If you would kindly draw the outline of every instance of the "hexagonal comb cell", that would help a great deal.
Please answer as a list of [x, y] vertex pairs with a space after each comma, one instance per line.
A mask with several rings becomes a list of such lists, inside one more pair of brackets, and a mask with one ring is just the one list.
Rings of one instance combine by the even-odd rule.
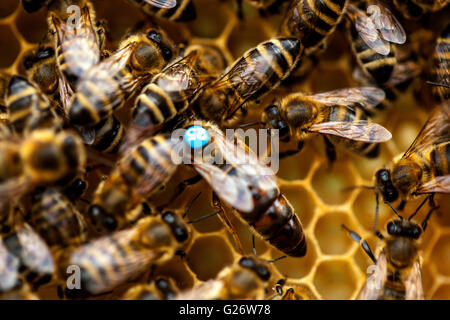
[[16, 38], [14, 34], [9, 26], [0, 24], [0, 34], [2, 35], [0, 38], [0, 47], [3, 48], [0, 52], [0, 68], [6, 68], [13, 64], [20, 53], [21, 46], [19, 42]]
[[30, 43], [38, 43], [43, 40], [47, 33], [48, 32], [47, 17], [45, 10], [42, 10], [38, 12], [31, 14], [28, 13], [23, 10], [20, 10], [16, 18], [16, 22], [17, 28], [25, 40]]
[[12, 0], [4, 0], [0, 2], [0, 19], [6, 17], [10, 16], [18, 6], [19, 5], [18, 1]]
[[315, 236], [318, 241], [321, 251], [324, 254], [330, 255], [343, 254], [348, 251], [352, 243], [352, 241], [345, 231], [341, 228], [341, 224], [348, 225], [349, 220], [348, 216], [344, 213], [336, 212], [329, 212], [322, 216], [317, 222], [315, 226]]
[[323, 299], [329, 299], [333, 300], [340, 299], [349, 299], [353, 294], [357, 288], [357, 279], [348, 261], [331, 260], [329, 261], [325, 261], [320, 264], [317, 269], [314, 278], [314, 284], [316, 288], [321, 295]]
[[439, 273], [446, 276], [450, 276], [450, 234], [445, 234], [447, 235], [443, 235], [435, 245], [430, 257], [431, 261], [435, 261], [434, 265]]

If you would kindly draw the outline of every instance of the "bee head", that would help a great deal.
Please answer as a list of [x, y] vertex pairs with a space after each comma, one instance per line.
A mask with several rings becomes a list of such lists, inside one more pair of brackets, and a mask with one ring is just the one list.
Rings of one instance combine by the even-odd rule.
[[394, 186], [391, 179], [390, 172], [388, 169], [381, 169], [376, 172], [375, 176], [376, 180], [376, 189], [380, 192], [383, 197], [384, 200], [388, 202], [392, 202], [398, 199], [398, 192], [396, 188]]
[[412, 191], [414, 191], [416, 187], [421, 180], [422, 176], [422, 170], [419, 165], [413, 162], [409, 161], [401, 161], [395, 165], [392, 170], [392, 180], [394, 185], [400, 192], [404, 194], [408, 194]]
[[413, 222], [409, 220], [405, 219], [397, 219], [388, 223], [387, 227], [387, 231], [389, 235], [395, 236], [404, 237], [416, 240], [421, 236], [422, 230], [420, 226]]
[[83, 195], [87, 188], [87, 183], [84, 179], [78, 178], [76, 178], [64, 191], [64, 192], [68, 197], [70, 199], [79, 199]]
[[99, 205], [93, 205], [89, 207], [87, 214], [93, 225], [97, 231], [102, 232], [110, 232], [116, 230], [118, 224], [116, 219]]
[[285, 142], [289, 140], [289, 128], [288, 126], [281, 116], [279, 109], [279, 106], [276, 104], [272, 104], [265, 109], [263, 114], [262, 121], [267, 124], [267, 126], [271, 129], [278, 129], [279, 131], [279, 136], [281, 141], [285, 141]]
[[189, 232], [187, 226], [183, 220], [176, 214], [174, 212], [168, 211], [169, 212], [165, 212], [162, 216], [162, 219], [170, 228], [173, 235], [177, 241], [178, 243], [182, 243], [186, 241], [189, 237]]

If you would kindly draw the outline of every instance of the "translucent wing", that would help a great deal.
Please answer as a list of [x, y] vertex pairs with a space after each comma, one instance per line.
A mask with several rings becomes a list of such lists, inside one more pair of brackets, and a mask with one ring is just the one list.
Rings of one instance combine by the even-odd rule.
[[421, 154], [430, 147], [435, 144], [446, 141], [450, 139], [450, 103], [446, 102], [443, 105], [436, 107], [412, 144], [402, 157], [407, 158], [416, 153]]
[[[108, 291], [127, 280], [133, 275], [139, 272], [158, 256], [155, 252], [149, 249], [138, 249], [132, 244], [137, 235], [138, 230], [136, 227], [117, 232], [110, 236], [106, 236], [85, 244], [74, 251], [71, 255], [69, 260], [69, 264], [78, 266], [86, 272], [82, 272], [83, 282], [90, 293], [96, 294]], [[126, 253], [120, 252], [123, 248], [127, 248]]]
[[29, 225], [25, 223], [16, 231], [17, 236], [20, 243], [21, 249], [20, 255], [23, 263], [28, 269], [33, 271], [39, 274], [53, 274], [55, 269], [52, 255], [48, 246], [45, 242]]
[[392, 138], [392, 134], [386, 129], [380, 125], [366, 120], [357, 120], [359, 121], [347, 122], [341, 121], [320, 123], [312, 125], [309, 129], [309, 131], [333, 135], [357, 141], [372, 143], [379, 143], [387, 141]]
[[361, 107], [365, 110], [370, 112], [373, 111], [375, 106], [376, 106], [385, 99], [385, 92], [381, 89], [374, 87], [357, 87], [353, 88], [346, 88], [317, 94], [306, 97], [319, 102], [329, 106], [335, 105], [352, 106], [356, 104]]
[[424, 184], [418, 188], [417, 192], [420, 193], [450, 193], [450, 175], [445, 175], [447, 176], [439, 176]]
[[377, 300], [383, 296], [384, 287], [387, 275], [387, 264], [385, 252], [381, 252], [377, 259], [377, 263], [373, 269], [374, 272], [368, 277], [364, 286], [358, 296], [357, 300]]
[[412, 61], [408, 61], [403, 63], [397, 63], [394, 67], [394, 69], [390, 78], [384, 85], [392, 88], [409, 80], [419, 76], [422, 71], [421, 66], [416, 63]]
[[211, 163], [201, 162], [194, 165], [197, 170], [205, 179], [223, 200], [227, 202], [236, 209], [243, 212], [248, 212], [253, 210], [254, 206], [252, 194], [251, 190], [255, 188], [265, 191], [273, 191], [278, 189], [276, 178], [273, 171], [259, 160], [254, 152], [247, 147], [238, 137], [233, 136], [232, 139], [226, 139], [218, 129], [210, 128], [209, 132], [213, 139], [213, 145], [216, 155], [222, 156], [223, 166], [219, 167], [217, 163]]
[[363, 41], [372, 49], [378, 53], [384, 55], [388, 55], [390, 51], [390, 45], [386, 40], [382, 39], [376, 25], [375, 24], [372, 19], [367, 16], [363, 11], [354, 6], [349, 4], [347, 8], [348, 13], [354, 25], [354, 27]]
[[406, 42], [406, 34], [402, 26], [389, 9], [377, 2], [377, 5], [370, 5], [367, 9], [367, 13], [371, 15], [372, 20], [376, 28], [381, 34], [382, 38], [392, 43], [402, 44]]
[[408, 277], [405, 281], [405, 300], [425, 300], [421, 276], [420, 264], [418, 260], [416, 260], [413, 265]]
[[2, 239], [0, 237], [0, 292], [7, 291], [13, 288], [18, 284], [19, 278], [19, 270], [20, 264], [18, 258], [9, 252], [3, 243]]
[[224, 282], [220, 280], [210, 280], [197, 286], [190, 290], [185, 291], [178, 294], [175, 300], [215, 300], [220, 298], [220, 294], [224, 286]]
[[174, 8], [177, 4], [177, 0], [144, 0], [145, 2], [149, 4], [157, 7], [166, 9], [170, 9]]

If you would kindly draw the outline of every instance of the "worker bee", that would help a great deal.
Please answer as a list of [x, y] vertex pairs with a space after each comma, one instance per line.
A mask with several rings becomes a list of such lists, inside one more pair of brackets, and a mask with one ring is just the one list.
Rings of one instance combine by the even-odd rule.
[[[80, 78], [90, 69], [94, 66], [99, 63], [104, 40], [104, 30], [100, 27], [96, 25], [95, 16], [95, 11], [90, 1], [86, 0], [72, 0], [68, 1], [55, 1], [49, 5], [48, 22], [51, 33], [54, 34], [54, 48], [56, 48], [56, 59], [58, 67], [65, 80], [69, 83], [72, 88], [75, 88]], [[77, 14], [77, 9], [79, 12], [79, 17], [72, 18], [72, 13]]]
[[406, 40], [406, 35], [401, 25], [392, 13], [385, 7], [378, 4], [368, 6], [367, 13], [372, 14], [369, 19], [365, 12], [350, 4], [348, 5], [347, 14], [351, 22], [349, 28], [349, 37], [352, 49], [358, 63], [367, 76], [375, 80], [379, 85], [389, 81], [397, 61], [395, 54], [395, 48], [392, 43], [403, 44]]
[[376, 111], [375, 106], [385, 98], [384, 92], [380, 89], [372, 87], [361, 87], [340, 89], [328, 92], [311, 95], [300, 93], [291, 94], [282, 100], [266, 108], [262, 117], [262, 123], [272, 129], [278, 129], [280, 141], [289, 141], [291, 137], [302, 142], [310, 133], [321, 133], [325, 140], [327, 155], [330, 161], [334, 161], [336, 157], [334, 145], [340, 146], [354, 153], [371, 158], [379, 155], [379, 143], [389, 140], [392, 136], [388, 130], [371, 120], [371, 114]]
[[61, 275], [64, 279], [67, 275], [66, 271], [68, 266], [78, 266], [80, 269], [82, 293], [95, 294], [106, 292], [141, 272], [152, 263], [161, 263], [172, 257], [178, 249], [182, 247], [189, 239], [189, 229], [182, 219], [173, 212], [167, 211], [160, 215], [143, 218], [134, 226], [94, 240], [61, 255]]
[[435, 51], [434, 51], [432, 59], [433, 66], [430, 79], [436, 84], [441, 84], [432, 87], [432, 91], [435, 98], [439, 101], [445, 101], [450, 99], [450, 64], [449, 60], [450, 52], [450, 23], [436, 41]]
[[200, 300], [223, 299], [228, 300], [237, 299], [242, 299], [263, 300], [266, 292], [271, 275], [270, 271], [266, 263], [255, 257], [242, 257], [239, 262], [223, 269], [218, 275], [216, 279], [209, 280], [191, 289], [177, 295], [176, 300]]
[[207, 82], [213, 80], [212, 75], [201, 74], [198, 70], [200, 56], [203, 51], [200, 50], [196, 51], [191, 51], [182, 59], [168, 66], [160, 73], [155, 76], [149, 84], [145, 87], [137, 98], [135, 103], [135, 107], [132, 113], [132, 128], [125, 145], [134, 144], [138, 136], [147, 135], [151, 134], [152, 129], [163, 124], [172, 119], [178, 114], [183, 113]]
[[149, 284], [139, 284], [132, 287], [126, 292], [122, 298], [124, 300], [171, 300], [175, 298], [179, 291], [172, 279], [164, 277], [158, 277]]
[[0, 248], [0, 265], [5, 265], [1, 270], [6, 270], [6, 274], [2, 272], [0, 283], [0, 291], [5, 291], [13, 289], [21, 285], [21, 279], [22, 277], [35, 288], [52, 280], [55, 267], [53, 257], [48, 246], [42, 238], [26, 223], [20, 220], [23, 216], [23, 212], [17, 206], [14, 211], [15, 216], [14, 220], [16, 221], [12, 231], [9, 234], [2, 236]]
[[178, 139], [173, 139], [163, 134], [160, 134], [142, 141], [141, 143], [134, 147], [121, 158], [114, 169], [105, 180], [101, 182], [96, 191], [92, 203], [88, 211], [88, 215], [96, 227], [102, 231], [114, 230], [119, 228], [125, 214], [134, 208], [152, 193], [169, 180], [175, 172], [177, 165], [173, 163], [171, 156], [174, 149], [180, 142]]
[[280, 34], [284, 36], [291, 36], [301, 40], [305, 48], [305, 52], [308, 56], [325, 43], [327, 37], [334, 32], [336, 27], [342, 19], [349, 1], [347, 0], [333, 0], [324, 2], [320, 0], [294, 0], [291, 3], [282, 22]]
[[[286, 284], [286, 279], [282, 279], [277, 282], [275, 287], [276, 295], [274, 295], [273, 299], [277, 298], [281, 300], [319, 300], [315, 295], [310, 288], [305, 285], [301, 284]], [[283, 287], [287, 287], [287, 289], [283, 291]]]
[[196, 17], [196, 11], [195, 6], [192, 0], [126, 0], [130, 3], [140, 8], [144, 13], [173, 21], [180, 22], [185, 22], [194, 20]]
[[34, 228], [45, 240], [50, 247], [65, 247], [73, 245], [79, 245], [86, 241], [87, 233], [87, 226], [84, 218], [66, 196], [61, 192], [53, 188], [47, 188], [43, 190], [38, 190], [33, 193], [32, 204], [30, 215], [30, 223]]
[[41, 91], [23, 77], [14, 75], [11, 79], [8, 89], [7, 98], [7, 103], [8, 119], [15, 132], [18, 133], [28, 132], [39, 127], [52, 127], [56, 125], [58, 118], [55, 113], [50, 102], [47, 97], [40, 92]]
[[[382, 194], [383, 200], [390, 203], [400, 198], [402, 198], [402, 208], [406, 200], [422, 194], [449, 193], [450, 173], [450, 105], [445, 103], [434, 110], [414, 141], [405, 153], [393, 160], [389, 167], [378, 170], [375, 175], [375, 189], [378, 199], [378, 194]], [[432, 196], [426, 198], [432, 200]]]
[[254, 101], [261, 98], [270, 91], [275, 89], [280, 85], [281, 81], [287, 78], [292, 70], [303, 54], [303, 46], [299, 39], [292, 38], [275, 38], [264, 42], [249, 50], [240, 58], [235, 61], [232, 66], [225, 71], [220, 78], [205, 88], [196, 101], [195, 106], [196, 113], [199, 117], [219, 123], [228, 120], [233, 117], [238, 110], [243, 108], [244, 104]]
[[77, 87], [77, 91], [70, 100], [67, 112], [71, 123], [76, 125], [87, 126], [94, 126], [118, 109], [124, 105], [125, 101], [142, 83], [145, 79], [157, 73], [171, 60], [174, 50], [174, 46], [167, 38], [164, 32], [154, 28], [149, 28], [145, 33], [129, 34], [121, 44], [119, 50], [86, 72]]
[[0, 161], [1, 167], [0, 172], [2, 176], [7, 175], [0, 185], [0, 203], [8, 201], [11, 195], [17, 197], [28, 191], [33, 187], [43, 185], [60, 184], [64, 184], [71, 181], [78, 173], [82, 171], [86, 162], [86, 154], [81, 140], [78, 136], [66, 131], [55, 132], [55, 130], [49, 129], [35, 129], [27, 138], [20, 140], [13, 138], [4, 140], [0, 145], [4, 150], [4, 156]]
[[281, 194], [277, 184], [274, 172], [260, 161], [254, 153], [237, 136], [232, 139], [225, 139], [222, 132], [211, 122], [203, 123], [199, 126], [191, 126], [186, 130], [188, 141], [193, 129], [198, 131], [197, 135], [206, 137], [202, 150], [207, 150], [211, 148], [214, 152], [214, 159], [210, 159], [206, 156], [202, 159], [197, 159], [196, 152], [200, 146], [185, 144], [192, 147], [192, 152], [185, 152], [190, 158], [194, 152], [193, 158], [183, 163], [190, 163], [200, 175], [211, 187], [220, 199], [224, 201], [238, 212], [240, 218], [251, 226], [253, 230], [273, 246], [290, 256], [301, 257], [306, 254], [306, 242], [301, 223], [287, 199]]
[[419, 208], [406, 219], [399, 215], [393, 207], [392, 208], [399, 218], [390, 221], [387, 226], [387, 232], [389, 236], [386, 239], [380, 232], [376, 232], [377, 237], [384, 242], [384, 246], [379, 248], [379, 252], [376, 259], [366, 241], [361, 238], [358, 234], [344, 226], [342, 226], [356, 242], [360, 243], [362, 248], [376, 265], [374, 272], [369, 278], [359, 294], [358, 299], [363, 300], [424, 300], [424, 294], [421, 276], [420, 259], [418, 254], [417, 241], [426, 229], [428, 220], [437, 207], [431, 209], [421, 224], [421, 226], [410, 220], [417, 214]]

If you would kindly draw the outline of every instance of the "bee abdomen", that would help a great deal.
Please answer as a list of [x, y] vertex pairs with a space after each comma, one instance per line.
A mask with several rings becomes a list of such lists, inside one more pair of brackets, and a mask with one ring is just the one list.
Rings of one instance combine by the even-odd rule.
[[450, 141], [439, 144], [433, 149], [430, 154], [430, 164], [433, 172], [435, 176], [444, 176], [450, 174]]
[[[194, 5], [191, 0], [179, 0], [174, 8], [169, 9], [159, 8], [149, 4], [144, 4], [142, 7], [145, 12], [159, 16], [173, 21], [177, 21], [182, 22], [195, 20], [196, 16], [196, 10]], [[131, 1], [137, 3], [142, 2], [137, 0]]]
[[96, 150], [107, 153], [114, 153], [118, 151], [121, 142], [124, 135], [124, 128], [121, 122], [113, 115], [111, 115], [105, 119], [95, 126], [95, 140], [92, 146]]

